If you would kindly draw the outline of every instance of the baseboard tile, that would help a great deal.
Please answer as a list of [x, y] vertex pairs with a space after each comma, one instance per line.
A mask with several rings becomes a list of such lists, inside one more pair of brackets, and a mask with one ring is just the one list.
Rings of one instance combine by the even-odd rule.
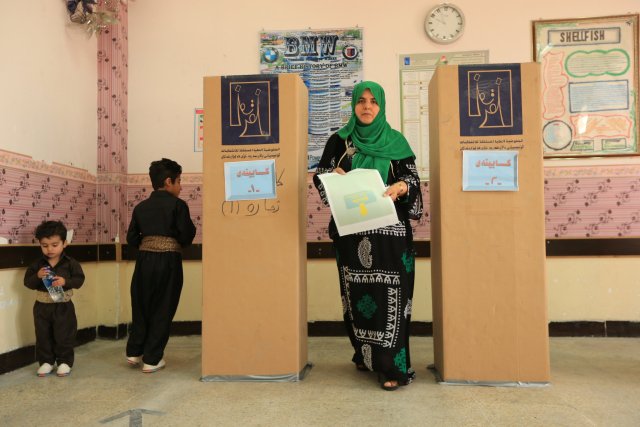
[[[605, 321], [601, 322], [589, 321], [575, 321], [571, 322], [549, 322], [549, 337], [640, 337], [640, 322], [624, 321]], [[89, 327], [78, 330], [76, 338], [76, 347], [98, 339], [122, 339], [127, 337], [128, 324], [120, 324], [115, 326], [105, 326]], [[0, 375], [32, 364], [36, 361], [35, 354], [35, 345], [29, 345], [0, 355]], [[308, 323], [308, 337], [346, 336], [347, 332], [342, 321], [317, 321]], [[170, 336], [201, 335], [201, 321], [178, 321], [172, 323]], [[432, 322], [415, 321], [411, 323], [411, 336], [432, 336], [433, 332]]]

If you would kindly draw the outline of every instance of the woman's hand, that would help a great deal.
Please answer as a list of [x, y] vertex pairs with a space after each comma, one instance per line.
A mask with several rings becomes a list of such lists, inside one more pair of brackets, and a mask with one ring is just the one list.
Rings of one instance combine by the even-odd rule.
[[407, 194], [408, 190], [408, 185], [403, 181], [399, 181], [389, 186], [383, 195], [386, 197], [391, 197], [394, 202], [399, 198]]
[[332, 171], [341, 175], [345, 175], [346, 173], [342, 168], [338, 167], [336, 168]]

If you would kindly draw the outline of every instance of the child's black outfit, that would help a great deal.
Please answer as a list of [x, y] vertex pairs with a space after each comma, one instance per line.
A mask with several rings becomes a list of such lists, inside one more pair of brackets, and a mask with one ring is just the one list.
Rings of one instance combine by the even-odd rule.
[[192, 243], [196, 233], [196, 228], [191, 219], [187, 203], [168, 192], [155, 190], [151, 193], [149, 198], [138, 204], [134, 209], [127, 235], [127, 243], [139, 249], [131, 285], [132, 323], [127, 344], [126, 353], [128, 357], [142, 356], [143, 363], [156, 366], [162, 358], [169, 337], [170, 327], [179, 302], [183, 281], [183, 273], [181, 248]]
[[[27, 288], [36, 290], [36, 301], [33, 308], [34, 321], [36, 337], [36, 357], [39, 364], [48, 363], [53, 365], [57, 362], [58, 366], [65, 362], [71, 368], [74, 362], [74, 348], [77, 329], [77, 321], [74, 304], [71, 300], [73, 293], [72, 289], [78, 289], [84, 284], [85, 276], [80, 264], [74, 259], [62, 253], [59, 262], [53, 268], [49, 263], [46, 257], [42, 257], [29, 266], [24, 277], [24, 284]], [[54, 271], [56, 276], [61, 276], [66, 280], [63, 288], [65, 295], [64, 302], [53, 302], [42, 280], [36, 274], [43, 267], [49, 267]]]

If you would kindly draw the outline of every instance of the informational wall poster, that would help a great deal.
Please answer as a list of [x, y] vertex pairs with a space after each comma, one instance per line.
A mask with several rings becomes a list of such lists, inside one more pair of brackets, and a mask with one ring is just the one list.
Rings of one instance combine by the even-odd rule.
[[638, 154], [638, 14], [631, 15], [584, 19], [541, 21], [533, 21], [534, 45], [534, 60], [542, 63], [543, 139], [545, 157], [564, 157]]
[[487, 136], [522, 135], [522, 104], [521, 87], [520, 64], [487, 64], [483, 65], [465, 65], [458, 68], [460, 130], [460, 136]]
[[518, 151], [499, 150], [475, 151], [463, 150], [463, 191], [518, 191]]
[[298, 73], [308, 88], [309, 110], [308, 141], [308, 171], [315, 171], [328, 137], [345, 125], [351, 116], [351, 99], [353, 86], [362, 80], [362, 67], [363, 53], [361, 28], [350, 28], [346, 29], [261, 32], [260, 57], [260, 72], [264, 74]]
[[279, 112], [278, 81], [277, 76], [249, 75], [242, 76], [226, 76], [221, 78], [222, 145], [239, 145], [272, 144], [279, 142]]
[[427, 180], [429, 176], [429, 119], [428, 96], [428, 86], [437, 66], [443, 65], [483, 64], [489, 62], [489, 51], [469, 51], [461, 52], [409, 54], [401, 54], [399, 66], [400, 72], [401, 102], [401, 124], [402, 131], [416, 155], [416, 164], [421, 180]]
[[200, 108], [196, 108], [194, 111], [194, 152], [203, 152], [204, 134], [204, 109]]
[[393, 202], [390, 197], [384, 197], [385, 187], [378, 171], [371, 169], [355, 169], [346, 174], [329, 173], [317, 175], [323, 184], [338, 231], [341, 236], [374, 229], [397, 223], [398, 219]]
[[272, 199], [276, 198], [276, 185], [275, 160], [259, 160], [257, 161], [251, 161], [229, 162], [224, 163], [225, 187], [225, 201], [249, 200], [264, 199]]

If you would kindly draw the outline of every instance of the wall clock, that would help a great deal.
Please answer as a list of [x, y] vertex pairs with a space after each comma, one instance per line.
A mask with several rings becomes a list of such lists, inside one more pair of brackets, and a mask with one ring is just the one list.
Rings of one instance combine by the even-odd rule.
[[435, 6], [429, 11], [425, 19], [424, 26], [427, 34], [434, 42], [446, 44], [450, 43], [458, 39], [463, 33], [465, 26], [465, 19], [462, 10], [458, 7], [449, 3], [443, 3]]

